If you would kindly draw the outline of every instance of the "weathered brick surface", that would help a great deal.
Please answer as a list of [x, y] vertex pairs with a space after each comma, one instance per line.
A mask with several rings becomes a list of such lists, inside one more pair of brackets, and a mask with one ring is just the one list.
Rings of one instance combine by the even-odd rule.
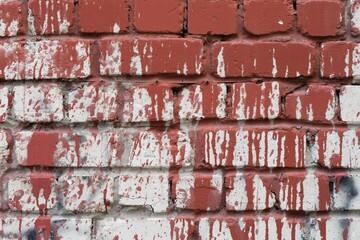
[[226, 239], [285, 240], [310, 239], [359, 239], [360, 179], [360, 0], [52, 0], [0, 0], [0, 239], [139, 239]]
[[74, 0], [65, 0], [61, 1], [53, 0], [30, 0], [28, 4], [28, 24], [29, 32], [32, 34], [46, 35], [51, 34], [65, 34], [71, 32], [71, 28], [73, 24], [74, 18]]

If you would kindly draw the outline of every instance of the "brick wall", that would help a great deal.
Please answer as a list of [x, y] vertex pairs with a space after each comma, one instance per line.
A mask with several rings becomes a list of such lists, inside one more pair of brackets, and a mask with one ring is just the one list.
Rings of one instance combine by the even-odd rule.
[[1, 210], [0, 235], [3, 239], [118, 239], [258, 239], [360, 239], [360, 127], [360, 42], [360, 0], [68, 0], [0, 0], [0, 206]]

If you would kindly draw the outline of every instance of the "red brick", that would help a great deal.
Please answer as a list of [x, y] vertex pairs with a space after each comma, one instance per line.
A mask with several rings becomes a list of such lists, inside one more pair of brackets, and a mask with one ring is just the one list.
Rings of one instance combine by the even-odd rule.
[[45, 122], [62, 121], [64, 117], [63, 108], [63, 96], [59, 85], [50, 83], [51, 84], [24, 85], [18, 85], [13, 88], [12, 111], [12, 115], [16, 120], [24, 122]]
[[56, 184], [57, 184], [55, 175], [48, 173], [44, 173], [36, 172], [38, 173], [33, 173], [27, 176], [18, 176], [10, 179], [8, 185], [8, 202], [10, 209], [14, 211], [25, 212], [29, 212], [34, 211], [42, 213], [42, 214], [47, 213], [48, 210], [54, 208], [58, 200], [56, 189]]
[[5, 57], [0, 59], [0, 79], [13, 80], [49, 79], [66, 78], [84, 78], [90, 76], [90, 42], [86, 40], [45, 40], [41, 41], [13, 42], [0, 43], [0, 55]]
[[329, 178], [327, 174], [318, 172], [311, 173], [301, 172], [297, 172], [295, 173], [285, 173], [281, 176], [279, 190], [278, 195], [280, 207], [282, 210], [291, 211], [325, 211], [329, 209], [330, 205], [330, 199]]
[[215, 171], [212, 173], [208, 173], [194, 172], [190, 174], [182, 173], [172, 179], [172, 199], [174, 199], [176, 208], [181, 209], [190, 209], [197, 210], [214, 211], [219, 209], [221, 205], [222, 201], [223, 178], [221, 171]]
[[104, 121], [112, 120], [116, 119], [119, 108], [118, 103], [118, 91], [115, 85], [96, 81], [88, 85], [82, 86], [68, 93], [67, 102], [68, 119], [72, 122]]
[[163, 38], [131, 38], [113, 39], [110, 38], [101, 40], [100, 45], [100, 71], [101, 75], [135, 75], [139, 76], [144, 75], [167, 74], [190, 75], [199, 75], [202, 73], [204, 64], [203, 45], [202, 41], [197, 39]]
[[90, 175], [83, 175], [70, 173], [63, 176], [60, 180], [62, 186], [63, 194], [62, 203], [65, 209], [70, 211], [83, 212], [105, 212], [110, 209], [110, 206], [113, 202], [114, 194], [114, 187], [113, 178], [98, 172], [96, 172]]
[[241, 130], [237, 127], [225, 126], [222, 127], [198, 129], [195, 144], [196, 153], [195, 158], [195, 167], [230, 167], [234, 166], [239, 168], [254, 167], [294, 167], [301, 168], [305, 166], [306, 136], [306, 131], [288, 130], [266, 130], [246, 128]]
[[313, 144], [311, 146], [310, 150], [313, 161], [321, 166], [329, 168], [360, 168], [360, 130], [335, 129], [337, 130], [321, 130], [316, 133]]
[[182, 32], [183, 28], [184, 10], [184, 2], [181, 0], [164, 0], [160, 1], [156, 0], [134, 0], [134, 25], [137, 31], [140, 32], [168, 33], [178, 33]]
[[294, 13], [292, 5], [292, 1], [288, 0], [274, 0], [270, 1], [258, 0], [244, 0], [244, 25], [246, 30], [251, 33], [256, 35], [260, 35], [279, 32], [285, 32], [292, 28], [294, 19]]
[[23, 166], [38, 166], [61, 167], [105, 167], [110, 166], [114, 161], [116, 164], [117, 154], [121, 155], [124, 150], [121, 146], [120, 142], [120, 132], [108, 132], [89, 129], [75, 132], [64, 129], [58, 129], [54, 131], [24, 131], [18, 132], [15, 136], [15, 152], [18, 163]]
[[280, 104], [281, 97], [280, 94], [280, 87], [278, 82], [267, 82], [259, 84], [253, 83], [237, 83], [232, 85], [232, 100], [231, 117], [238, 120], [259, 119], [274, 119], [278, 117], [281, 109]]
[[337, 0], [297, 0], [297, 6], [298, 26], [303, 34], [316, 37], [336, 36], [337, 35], [344, 34], [345, 30], [344, 28], [345, 22], [345, 12], [342, 1]]
[[353, 77], [358, 79], [360, 74], [360, 53], [358, 44], [351, 42], [344, 42], [339, 41], [335, 42], [331, 42], [323, 43], [321, 49], [321, 76], [328, 78], [346, 78]]
[[183, 90], [179, 93], [177, 103], [175, 107], [175, 112], [178, 115], [179, 119], [198, 120], [205, 118], [225, 118], [226, 114], [225, 110], [226, 104], [226, 96], [227, 92], [226, 85], [222, 83], [219, 84], [215, 83], [207, 83], [200, 85], [192, 85], [188, 87], [181, 89]]
[[0, 4], [0, 37], [6, 37], [15, 36], [19, 34], [24, 32], [25, 27], [23, 23], [24, 18], [24, 14], [22, 10], [22, 1], [16, 0], [8, 0], [6, 1], [1, 1]]
[[123, 111], [119, 114], [124, 122], [142, 122], [165, 121], [169, 121], [173, 119], [173, 95], [171, 89], [166, 86], [151, 85], [153, 86], [135, 87], [128, 89], [122, 93], [122, 101], [124, 102]]
[[229, 77], [261, 77], [284, 78], [292, 78], [304, 76], [310, 76], [313, 74], [315, 63], [315, 50], [313, 46], [309, 44], [301, 42], [279, 43], [281, 42], [262, 42], [258, 43], [246, 42], [221, 42], [213, 45], [212, 50], [212, 72], [217, 76], [222, 78]]
[[128, 5], [128, 0], [79, 0], [79, 8], [78, 10], [80, 31], [87, 33], [113, 33], [126, 32], [129, 26], [128, 17], [129, 6]]
[[72, 32], [73, 23], [74, 19], [74, 0], [29, 0], [28, 7], [28, 16], [29, 32], [34, 35], [37, 34], [41, 35], [58, 34], [64, 34]]
[[300, 120], [311, 121], [330, 121], [334, 119], [337, 105], [336, 107], [335, 89], [330, 86], [315, 85], [311, 85], [305, 90], [299, 90], [286, 96], [285, 102], [285, 114], [287, 118]]
[[191, 34], [204, 34], [227, 35], [236, 34], [238, 25], [237, 2], [236, 0], [210, 0], [212, 1], [204, 0], [188, 0], [188, 32]]

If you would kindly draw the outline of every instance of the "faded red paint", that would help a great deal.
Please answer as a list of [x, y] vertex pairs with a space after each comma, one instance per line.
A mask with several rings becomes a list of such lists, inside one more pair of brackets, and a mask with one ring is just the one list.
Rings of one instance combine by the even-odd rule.
[[[167, 74], [193, 75], [200, 74], [203, 69], [203, 45], [201, 40], [195, 39], [163, 38], [164, 39], [152, 38], [127, 38], [118, 39], [114, 38], [108, 38], [100, 40], [100, 70], [102, 75], [144, 75]], [[113, 55], [118, 57], [107, 58], [107, 54], [109, 56]], [[118, 56], [118, 51], [121, 51], [121, 56]], [[118, 50], [113, 47], [117, 45]], [[186, 65], [186, 69], [184, 72], [184, 65]], [[132, 65], [132, 60], [136, 61]], [[110, 67], [109, 64], [114, 66]]]
[[[303, 76], [310, 76], [313, 74], [315, 63], [315, 47], [305, 42], [290, 42], [286, 43], [274, 42], [259, 42], [257, 43], [249, 41], [250, 42], [225, 42], [217, 43], [212, 46], [212, 54], [213, 60], [212, 69], [214, 74], [219, 76], [218, 67], [222, 66], [221, 62], [219, 63], [218, 56], [223, 54], [224, 62], [224, 75], [227, 77], [254, 77], [287, 78], [291, 78]], [[276, 71], [274, 70], [275, 65], [276, 63]], [[292, 56], [298, 56], [295, 58]]]

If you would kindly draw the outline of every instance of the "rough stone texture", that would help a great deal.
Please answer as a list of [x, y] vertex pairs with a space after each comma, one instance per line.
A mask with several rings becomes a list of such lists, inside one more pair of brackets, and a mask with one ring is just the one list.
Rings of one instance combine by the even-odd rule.
[[0, 239], [62, 239], [69, 240], [110, 239], [235, 240], [239, 239], [272, 240], [360, 239], [360, 78], [360, 0], [84, 0], [0, 0]]

